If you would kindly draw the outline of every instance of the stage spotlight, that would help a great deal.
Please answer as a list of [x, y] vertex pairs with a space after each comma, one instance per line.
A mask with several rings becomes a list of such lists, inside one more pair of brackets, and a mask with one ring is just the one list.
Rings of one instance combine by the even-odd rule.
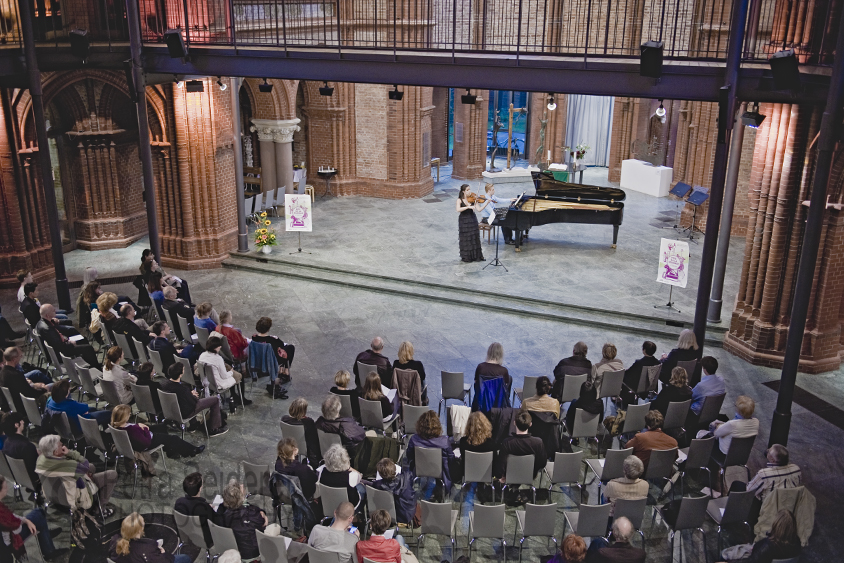
[[659, 41], [648, 41], [640, 46], [640, 75], [645, 77], [660, 78], [662, 75], [663, 59], [663, 42]]
[[87, 59], [90, 51], [90, 37], [88, 31], [88, 30], [75, 29], [70, 31], [69, 36], [71, 51], [73, 55], [83, 60]]
[[222, 78], [218, 76], [218, 80], [217, 83], [221, 91], [225, 91], [226, 90], [228, 85], [226, 83], [222, 83], [221, 79]]
[[797, 59], [794, 50], [784, 50], [776, 53], [769, 58], [769, 62], [772, 71], [775, 90], [793, 90], [799, 88], [800, 84], [800, 76]]
[[663, 100], [659, 99], [660, 104], [656, 111], [655, 112], [656, 116], [661, 118], [665, 116], [666, 115], [666, 111], [663, 104]]
[[324, 96], [329, 97], [333, 95], [334, 91], [334, 87], [329, 87], [327, 81], [324, 81], [324, 86], [319, 88], [319, 92], [321, 96]]
[[187, 92], [192, 93], [204, 92], [204, 83], [200, 80], [191, 80], [186, 82], [185, 88]]
[[260, 84], [259, 85], [259, 91], [263, 93], [268, 93], [272, 92], [273, 86], [273, 84], [268, 83], [267, 78], [263, 78], [264, 82]]
[[170, 58], [185, 58], [187, 55], [187, 50], [180, 30], [176, 29], [169, 29], [164, 34], [164, 40], [167, 45]]
[[461, 96], [461, 103], [467, 105], [474, 105], [477, 100], [477, 96], [470, 93], [470, 89], [466, 88], [467, 93]]
[[766, 116], [759, 113], [759, 104], [757, 103], [754, 111], [747, 111], [742, 114], [741, 118], [743, 125], [752, 127], [753, 128], [758, 128], [762, 123], [765, 120]]
[[394, 90], [388, 92], [388, 97], [390, 100], [401, 101], [403, 97], [403, 93], [402, 91], [398, 91], [397, 86], [398, 85], [394, 85]]
[[176, 86], [179, 88], [183, 88], [183, 82], [177, 80], [176, 82]]
[[553, 111], [556, 109], [557, 105], [555, 101], [555, 97], [553, 93], [549, 93], [550, 98], [547, 104], [547, 108], [549, 111]]

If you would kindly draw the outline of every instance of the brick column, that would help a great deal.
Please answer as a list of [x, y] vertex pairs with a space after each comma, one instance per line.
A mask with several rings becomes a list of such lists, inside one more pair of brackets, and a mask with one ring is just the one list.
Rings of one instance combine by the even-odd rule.
[[488, 90], [472, 90], [471, 93], [477, 96], [476, 103], [469, 105], [460, 103], [459, 99], [463, 92], [455, 89], [454, 118], [453, 170], [452, 175], [454, 179], [480, 179], [486, 166], [486, 155], [488, 120]]

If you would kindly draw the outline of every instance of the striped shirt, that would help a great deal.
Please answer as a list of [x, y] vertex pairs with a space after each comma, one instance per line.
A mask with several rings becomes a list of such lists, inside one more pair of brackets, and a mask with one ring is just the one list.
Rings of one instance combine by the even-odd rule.
[[747, 491], [756, 490], [756, 497], [763, 501], [768, 493], [777, 488], [794, 488], [801, 485], [801, 470], [796, 464], [789, 464], [784, 466], [769, 466], [759, 470], [752, 480], [747, 484]]

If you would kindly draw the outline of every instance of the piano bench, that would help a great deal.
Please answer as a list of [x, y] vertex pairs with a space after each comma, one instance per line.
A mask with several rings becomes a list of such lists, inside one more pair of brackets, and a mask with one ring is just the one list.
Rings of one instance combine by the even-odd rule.
[[481, 240], [483, 237], [484, 232], [486, 232], [487, 240], [488, 244], [491, 243], [491, 234], [492, 228], [489, 224], [483, 223], [479, 223], [479, 229], [481, 233]]
[[314, 199], [314, 189], [313, 185], [305, 185], [305, 189], [304, 193], [311, 196], [312, 200], [313, 203]]

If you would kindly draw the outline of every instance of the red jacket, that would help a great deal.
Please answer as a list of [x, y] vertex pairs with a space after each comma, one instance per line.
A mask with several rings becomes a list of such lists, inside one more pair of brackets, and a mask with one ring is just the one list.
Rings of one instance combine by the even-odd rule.
[[391, 539], [387, 539], [383, 536], [378, 536], [373, 535], [368, 541], [359, 541], [356, 545], [356, 550], [358, 559], [358, 563], [363, 563], [364, 556], [373, 561], [384, 563], [392, 562], [402, 563], [400, 546], [397, 540]]
[[19, 554], [24, 552], [23, 547], [23, 541], [19, 534], [21, 527], [22, 521], [7, 507], [0, 502], [0, 531], [10, 533], [11, 541], [11, 545], [9, 546], [14, 553]]
[[237, 329], [219, 324], [215, 330], [224, 335], [227, 339], [233, 355], [236, 360], [242, 360], [246, 358], [245, 350], [248, 348], [248, 343], [246, 339]]

